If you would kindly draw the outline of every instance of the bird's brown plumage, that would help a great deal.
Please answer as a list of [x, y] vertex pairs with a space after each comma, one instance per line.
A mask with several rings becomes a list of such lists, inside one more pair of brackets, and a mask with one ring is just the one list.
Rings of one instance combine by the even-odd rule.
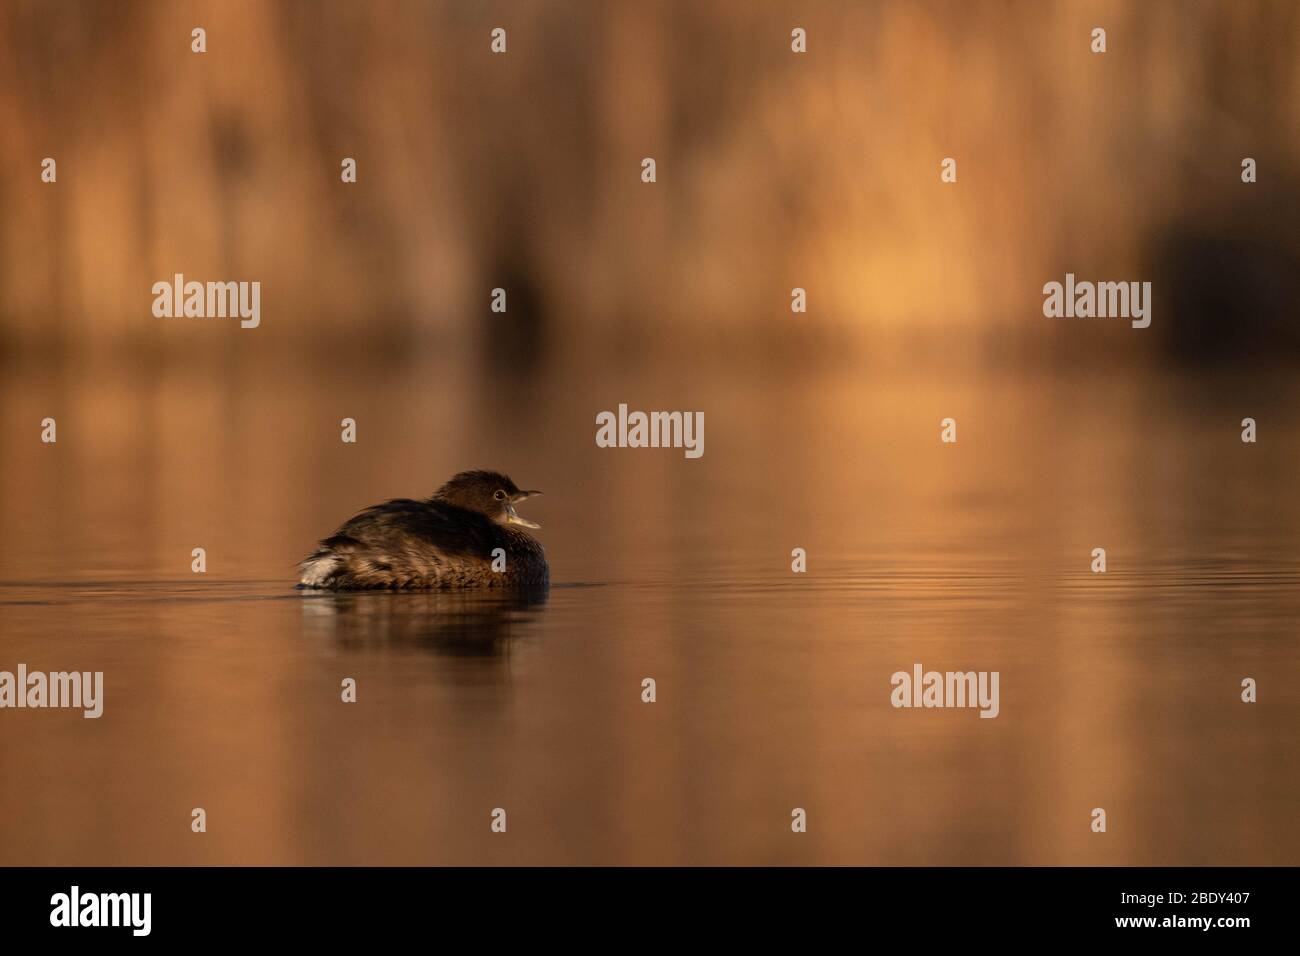
[[[508, 477], [490, 472], [468, 472], [458, 475], [427, 500], [398, 499], [375, 505], [348, 520], [301, 563], [300, 587], [336, 589], [398, 589], [536, 587], [549, 584], [549, 570], [542, 547], [532, 536], [504, 522], [510, 497], [522, 495]], [[496, 497], [497, 491], [505, 491], [506, 498]]]

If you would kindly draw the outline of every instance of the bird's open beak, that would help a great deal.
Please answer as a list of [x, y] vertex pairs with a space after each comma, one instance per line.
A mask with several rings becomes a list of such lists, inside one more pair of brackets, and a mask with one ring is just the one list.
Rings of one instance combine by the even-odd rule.
[[540, 495], [540, 491], [531, 490], [527, 491], [521, 491], [511, 496], [506, 507], [507, 517], [505, 521], [509, 524], [517, 524], [529, 528], [536, 529], [541, 528], [539, 524], [520, 517], [515, 510], [514, 504], [533, 496]]

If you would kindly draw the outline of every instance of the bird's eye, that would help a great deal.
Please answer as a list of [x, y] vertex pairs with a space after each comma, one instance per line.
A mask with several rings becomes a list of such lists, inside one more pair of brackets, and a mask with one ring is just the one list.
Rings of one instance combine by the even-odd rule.
[[498, 489], [494, 494], [494, 498], [497, 500], [504, 500], [506, 496], [504, 490]]

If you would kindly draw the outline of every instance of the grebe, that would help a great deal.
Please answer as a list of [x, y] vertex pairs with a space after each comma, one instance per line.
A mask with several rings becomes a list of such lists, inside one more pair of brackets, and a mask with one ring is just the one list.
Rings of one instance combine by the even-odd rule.
[[372, 506], [347, 521], [300, 564], [300, 587], [339, 590], [364, 589], [421, 589], [543, 587], [549, 585], [549, 570], [541, 544], [518, 527], [536, 529], [539, 525], [517, 515], [514, 505], [541, 492], [519, 490], [509, 477], [490, 471], [467, 471], [454, 476], [426, 500], [399, 499]]

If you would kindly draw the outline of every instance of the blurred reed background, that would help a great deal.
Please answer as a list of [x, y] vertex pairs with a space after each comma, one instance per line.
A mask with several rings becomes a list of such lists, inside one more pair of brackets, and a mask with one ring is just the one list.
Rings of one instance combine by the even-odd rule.
[[[0, 666], [105, 670], [105, 718], [25, 711], [0, 717], [0, 863], [1296, 863], [1300, 677], [1297, 461], [1300, 7], [1292, 2], [261, 2], [3, 2], [0, 17]], [[559, 585], [542, 607], [482, 609], [441, 596], [298, 599], [293, 563], [351, 512], [385, 497], [421, 496], [465, 467], [495, 467], [548, 494], [530, 507]], [[888, 675], [919, 660], [928, 668], [1002, 671], [1002, 716], [892, 710]], [[618, 406], [705, 411], [706, 454], [595, 448], [595, 414]], [[1044, 318], [1041, 287], [1069, 271], [1083, 279], [1153, 282], [1153, 324]], [[190, 279], [261, 281], [262, 324], [153, 317], [151, 285], [180, 272]], [[490, 836], [485, 808], [510, 806], [511, 838]], [[215, 823], [205, 838], [189, 833], [189, 808], [203, 804]], [[340, 675], [356, 676], [364, 705], [338, 704]], [[810, 833], [791, 840], [789, 807], [809, 807]], [[1086, 829], [1096, 805], [1115, 821], [1104, 839]], [[660, 678], [660, 703], [640, 704], [639, 680]], [[1262, 687], [1258, 706], [1238, 702], [1245, 674]], [[1260, 420], [1259, 444], [1240, 442], [1242, 417]], [[938, 442], [943, 417], [958, 419], [959, 444]], [[1096, 546], [1111, 551], [1107, 575], [1087, 570]], [[808, 548], [808, 575], [790, 574], [794, 546]], [[43, 417], [58, 418], [58, 444], [39, 442]], [[488, 53], [495, 26], [508, 29], [508, 54]], [[958, 159], [958, 183], [940, 184], [942, 157]], [[1108, 29], [1108, 53], [1089, 52], [1092, 27]], [[58, 159], [58, 184], [39, 182], [43, 157]], [[808, 30], [808, 54], [789, 52], [793, 27]], [[794, 286], [808, 290], [808, 314], [790, 314]], [[190, 574], [194, 546], [207, 548], [208, 574]], [[339, 441], [343, 416], [357, 419], [358, 444]], [[1244, 156], [1258, 160], [1259, 183], [1239, 181]], [[208, 53], [189, 51], [193, 27], [206, 28]], [[507, 314], [488, 310], [496, 286], [509, 292]], [[338, 179], [346, 156], [359, 162], [355, 186]], [[657, 159], [658, 183], [639, 181], [645, 156]]]
[[[6, 132], [0, 177], [0, 339], [9, 363], [42, 351], [246, 350], [244, 337], [153, 319], [149, 286], [164, 276], [261, 279], [266, 317], [257, 350], [343, 350], [352, 358], [422, 347], [465, 350], [524, 370], [557, 351], [626, 364], [662, 357], [673, 363], [759, 351], [784, 363], [832, 353], [905, 366], [926, 359], [981, 362], [1066, 339], [1072, 359], [1086, 343], [1104, 355], [1186, 353], [1296, 354], [1300, 128], [1300, 9], [1292, 2], [959, 2], [375, 3], [235, 2], [6, 2], [0, 15], [0, 124]], [[1062, 329], [1041, 316], [1041, 284], [1072, 270], [1081, 277], [1155, 281], [1154, 326], [1140, 337], [1105, 322]], [[808, 288], [810, 311], [793, 324], [788, 306], [792, 286]], [[512, 305], [505, 319], [488, 313], [488, 291], [507, 287]], [[491, 27], [509, 29], [508, 55], [487, 54]], [[39, 182], [39, 160], [58, 158], [58, 188]], [[191, 54], [188, 33], [197, 24], [208, 30], [208, 53]], [[939, 160], [958, 159], [958, 185], [939, 184]], [[359, 160], [358, 184], [339, 183], [341, 157]], [[1240, 183], [1242, 157], [1257, 158], [1260, 184]], [[657, 158], [659, 183], [638, 181], [643, 156]], [[790, 54], [789, 31], [807, 29], [809, 53]], [[1108, 29], [1108, 53], [1089, 52], [1089, 31]]]

